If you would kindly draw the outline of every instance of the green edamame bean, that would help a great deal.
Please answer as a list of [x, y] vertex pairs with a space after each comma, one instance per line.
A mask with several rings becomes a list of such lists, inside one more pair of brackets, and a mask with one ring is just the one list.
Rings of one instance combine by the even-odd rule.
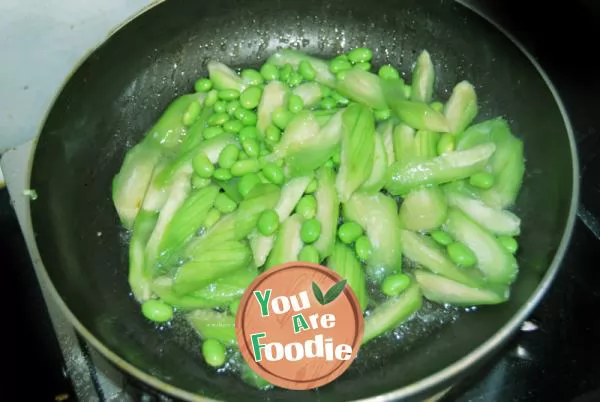
[[343, 70], [336, 74], [336, 78], [338, 81], [342, 81], [346, 78], [348, 70]]
[[183, 123], [184, 125], [188, 126], [192, 125], [199, 115], [201, 110], [201, 106], [198, 102], [194, 101], [193, 101], [188, 107], [183, 116]]
[[214, 207], [222, 213], [224, 214], [232, 212], [237, 208], [236, 202], [230, 198], [227, 194], [223, 193], [219, 193], [215, 199], [214, 203]]
[[325, 85], [321, 84], [319, 85], [322, 97], [327, 97], [332, 96], [333, 90]]
[[362, 47], [363, 48], [356, 48], [349, 52], [348, 55], [348, 60], [353, 63], [355, 64], [357, 63], [368, 62], [372, 59], [373, 55], [373, 53], [371, 49]]
[[240, 75], [246, 84], [251, 85], [259, 85], [263, 83], [264, 81], [263, 76], [257, 71], [253, 69], [243, 69]]
[[441, 230], [436, 230], [432, 232], [431, 231], [431, 236], [435, 242], [436, 241], [439, 245], [440, 244], [444, 246], [447, 246], [454, 242], [454, 240], [449, 233], [446, 232]]
[[266, 130], [265, 131], [265, 141], [269, 144], [274, 144], [280, 141], [281, 131], [275, 126], [271, 124], [271, 125], [267, 126]]
[[276, 80], [279, 78], [279, 72], [276, 66], [272, 64], [268, 63], [266, 63], [261, 67], [260, 72], [261, 76], [267, 81], [271, 81]]
[[208, 123], [211, 126], [221, 125], [230, 120], [230, 116], [225, 112], [221, 112], [223, 113], [218, 113], [214, 114], [209, 118]]
[[284, 180], [284, 173], [281, 167], [274, 163], [268, 163], [263, 166], [262, 171], [266, 179], [270, 182], [277, 185], [281, 185]]
[[441, 102], [437, 101], [435, 101], [431, 103], [430, 106], [432, 109], [438, 112], [442, 112], [444, 108], [444, 106]]
[[226, 112], [231, 116], [235, 116], [235, 112], [239, 109], [241, 109], [240, 104], [241, 103], [237, 100], [233, 100], [227, 103], [227, 105]]
[[250, 111], [242, 107], [238, 107], [233, 113], [233, 116], [237, 119], [241, 121], [246, 117], [247, 113], [251, 113]]
[[260, 164], [257, 159], [248, 159], [246, 160], [241, 160], [234, 163], [230, 170], [233, 176], [242, 176], [249, 173], [257, 173], [260, 169]]
[[215, 170], [213, 165], [205, 153], [200, 152], [193, 158], [192, 162], [192, 166], [195, 172], [199, 177], [206, 178], [210, 178]]
[[450, 244], [446, 248], [449, 256], [454, 263], [460, 266], [469, 267], [475, 265], [477, 261], [475, 254], [466, 246], [463, 243], [455, 242]]
[[245, 126], [253, 126], [257, 124], [257, 116], [255, 112], [248, 110], [247, 110], [242, 119], [240, 119], [244, 125]]
[[293, 72], [293, 67], [288, 63], [286, 64], [280, 68], [279, 73], [279, 77], [281, 81], [286, 82], [288, 81], [290, 77]]
[[272, 208], [267, 210], [263, 211], [259, 217], [257, 224], [257, 228], [260, 233], [266, 236], [269, 236], [275, 233], [279, 227], [280, 223], [279, 216]]
[[317, 248], [312, 245], [305, 245], [300, 251], [298, 255], [298, 260], [301, 261], [317, 264], [320, 262], [320, 258]]
[[316, 75], [316, 71], [309, 61], [305, 60], [302, 60], [299, 65], [298, 68], [299, 73], [301, 74], [303, 78], [309, 81], [311, 81], [315, 79]]
[[449, 133], [446, 133], [442, 134], [439, 141], [438, 140], [437, 149], [438, 155], [441, 155], [454, 150], [455, 146], [455, 138], [453, 134]]
[[312, 178], [307, 187], [305, 191], [306, 194], [310, 194], [315, 192], [317, 190], [318, 186], [318, 182], [316, 178]]
[[211, 180], [210, 179], [199, 177], [201, 176], [194, 175], [191, 180], [192, 188], [194, 189], [198, 189], [206, 187], [211, 184]]
[[404, 96], [406, 99], [410, 99], [412, 94], [412, 87], [409, 85], [405, 85], [404, 88]]
[[244, 152], [240, 152], [240, 156], [239, 154], [238, 160], [244, 160], [249, 159], [248, 155]]
[[349, 103], [349, 99], [346, 98], [337, 92], [336, 91], [332, 91], [330, 95], [332, 99], [333, 99], [340, 105], [346, 105]]
[[203, 134], [204, 139], [209, 139], [214, 137], [224, 132], [223, 128], [220, 126], [212, 126], [204, 129]]
[[469, 182], [472, 186], [483, 189], [489, 189], [494, 185], [495, 179], [494, 175], [488, 172], [481, 172], [473, 174], [469, 179]]
[[293, 117], [293, 114], [289, 111], [282, 107], [278, 107], [273, 113], [272, 118], [273, 123], [282, 130], [285, 129]]
[[370, 71], [372, 66], [371, 67], [371, 63], [367, 62], [362, 62], [355, 64], [355, 68], [357, 68], [366, 71]]
[[316, 199], [313, 195], [304, 195], [299, 201], [296, 207], [295, 211], [305, 219], [311, 219], [315, 217], [316, 213], [317, 206]]
[[230, 180], [232, 177], [230, 170], [225, 168], [217, 168], [213, 174], [213, 176], [215, 179], [223, 181]]
[[498, 240], [503, 247], [512, 254], [515, 254], [518, 250], [518, 244], [517, 240], [512, 237], [508, 236], [500, 236], [499, 235]]
[[218, 163], [220, 168], [230, 169], [237, 160], [239, 156], [239, 150], [237, 146], [233, 144], [230, 144], [223, 148], [220, 154], [218, 159]]
[[381, 67], [378, 72], [379, 77], [385, 80], [390, 80], [399, 79], [400, 75], [397, 69], [392, 66], [388, 64], [386, 64]]
[[223, 126], [224, 131], [230, 133], [239, 133], [244, 126], [243, 123], [239, 120], [231, 120], [224, 123]]
[[258, 137], [258, 131], [256, 127], [247, 126], [242, 129], [239, 134], [240, 141], [243, 141], [247, 139], [254, 139]]
[[259, 104], [261, 99], [262, 91], [258, 86], [252, 86], [245, 89], [240, 96], [239, 100], [242, 107], [246, 109], [252, 109], [256, 108]]
[[312, 218], [305, 221], [304, 222], [301, 227], [301, 233], [300, 231], [302, 241], [306, 244], [310, 244], [315, 242], [319, 237], [321, 233], [321, 226], [320, 222], [316, 219]]
[[384, 294], [391, 297], [397, 296], [400, 294], [410, 286], [411, 280], [407, 275], [403, 274], [394, 274], [385, 278], [382, 284], [381, 289]]
[[321, 100], [320, 106], [321, 108], [326, 110], [330, 110], [336, 107], [337, 106], [337, 102], [332, 98], [331, 97], [327, 97]]
[[214, 108], [215, 113], [222, 113], [227, 111], [227, 103], [222, 101], [217, 101], [214, 105], [213, 110]]
[[148, 319], [155, 322], [161, 323], [169, 321], [173, 316], [173, 308], [169, 305], [160, 300], [151, 299], [144, 302], [141, 307], [143, 315]]
[[237, 185], [239, 193], [245, 198], [255, 186], [261, 182], [260, 178], [259, 178], [258, 174], [254, 173], [250, 173], [243, 176], [239, 180]]
[[205, 107], [212, 107], [218, 100], [218, 91], [217, 91], [213, 89], [208, 92], [204, 103]]
[[303, 82], [303, 77], [300, 73], [296, 72], [292, 72], [287, 82], [290, 87], [295, 87], [299, 85]]
[[219, 220], [221, 216], [221, 212], [217, 209], [215, 208], [211, 208], [207, 214], [204, 223], [204, 227], [207, 229], [213, 226]]
[[198, 92], [207, 92], [211, 90], [213, 85], [211, 80], [206, 78], [202, 78], [202, 79], [197, 80], [194, 85], [195, 91]]
[[219, 99], [227, 101], [232, 101], [230, 100], [238, 99], [240, 95], [239, 91], [235, 89], [223, 89], [218, 92], [218, 95]]
[[226, 359], [226, 350], [224, 346], [217, 340], [213, 339], [206, 339], [202, 345], [202, 352], [205, 360], [207, 364], [213, 367], [221, 367], [225, 363]]
[[235, 316], [236, 315], [239, 308], [240, 300], [235, 300], [230, 303], [229, 308], [230, 312]]
[[304, 104], [303, 100], [300, 96], [293, 94], [289, 96], [288, 105], [288, 109], [293, 113], [298, 113], [304, 108]]
[[346, 244], [350, 244], [357, 240], [357, 239], [363, 235], [363, 230], [361, 226], [357, 223], [353, 221], [347, 221], [341, 225], [338, 229], [338, 236], [342, 242]]
[[391, 116], [391, 110], [389, 109], [378, 109], [380, 110], [375, 110], [373, 114], [376, 120], [380, 121], [384, 121], [390, 118]]
[[372, 250], [372, 245], [368, 237], [363, 235], [358, 238], [355, 242], [355, 251], [359, 259], [364, 262], [368, 260], [371, 254]]
[[343, 71], [350, 70], [352, 67], [351, 63], [347, 60], [340, 58], [335, 58], [329, 62], [329, 69], [331, 73], [336, 74], [337, 74]]
[[261, 157], [263, 157], [270, 154], [272, 148], [273, 147], [264, 142], [262, 143], [261, 144], [261, 149], [259, 155]]
[[340, 165], [341, 161], [341, 152], [335, 152], [332, 156], [332, 158], [331, 159], [335, 166], [336, 165]]
[[259, 143], [255, 139], [251, 138], [243, 140], [242, 143], [242, 147], [244, 151], [249, 157], [254, 158], [258, 157], [260, 151], [260, 147]]

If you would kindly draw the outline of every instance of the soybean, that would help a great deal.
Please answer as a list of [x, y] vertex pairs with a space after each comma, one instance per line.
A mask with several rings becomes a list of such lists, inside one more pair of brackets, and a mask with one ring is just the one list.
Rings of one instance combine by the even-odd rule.
[[437, 149], [438, 155], [442, 155], [448, 152], [450, 152], [454, 151], [455, 145], [455, 139], [453, 134], [449, 133], [444, 133], [440, 138], [437, 145]]
[[513, 237], [507, 236], [500, 236], [499, 235], [498, 240], [503, 247], [512, 254], [515, 254], [518, 250], [518, 242]]
[[235, 89], [223, 89], [218, 92], [218, 98], [227, 101], [235, 100], [233, 99], [238, 99], [240, 95], [239, 91]]
[[332, 91], [330, 95], [332, 99], [336, 101], [338, 105], [346, 105], [349, 103], [349, 99], [346, 98], [337, 92], [336, 91]]
[[317, 205], [316, 198], [312, 195], [304, 195], [299, 201], [296, 207], [295, 211], [305, 219], [311, 219], [315, 217], [316, 213]]
[[321, 231], [321, 227], [320, 222], [316, 219], [312, 218], [307, 220], [302, 224], [300, 233], [302, 241], [306, 244], [310, 244], [315, 242], [320, 236]]
[[348, 60], [354, 64], [359, 63], [368, 62], [372, 60], [373, 54], [372, 50], [368, 48], [356, 48], [354, 49], [348, 53]]
[[261, 67], [260, 72], [261, 76], [267, 81], [271, 81], [276, 80], [279, 78], [279, 72], [276, 66], [272, 64], [268, 63], [266, 63]]
[[192, 178], [191, 182], [192, 186], [194, 189], [198, 189], [206, 187], [211, 184], [211, 180], [210, 179], [199, 177], [201, 176], [194, 175]]
[[208, 123], [211, 126], [222, 125], [226, 122], [230, 120], [230, 116], [225, 112], [221, 112], [223, 113], [218, 113], [214, 114], [209, 118]]
[[258, 134], [258, 129], [257, 131], [256, 127], [246, 126], [248, 127], [245, 127], [240, 131], [239, 136], [240, 140], [243, 141], [246, 139], [252, 139], [257, 138]]
[[227, 103], [222, 101], [217, 101], [214, 105], [213, 109], [215, 112], [216, 113], [222, 113], [227, 111]]
[[318, 182], [316, 178], [312, 178], [307, 187], [305, 191], [305, 193], [309, 194], [313, 193], [317, 190], [318, 186]]
[[295, 87], [301, 84], [303, 80], [303, 76], [300, 73], [296, 72], [292, 72], [292, 73], [287, 81], [288, 85], [291, 87]]
[[272, 209], [264, 210], [259, 217], [257, 224], [257, 228], [260, 233], [266, 236], [269, 236], [273, 234], [278, 230], [280, 223], [279, 219], [279, 215]]
[[269, 144], [273, 144], [277, 143], [280, 139], [281, 134], [280, 129], [273, 125], [268, 125], [265, 131], [265, 141]]
[[387, 109], [383, 109], [375, 110], [373, 113], [373, 114], [376, 120], [380, 121], [384, 121], [389, 119], [391, 116], [391, 110], [386, 108]]
[[250, 173], [241, 177], [237, 184], [238, 190], [240, 194], [245, 198], [257, 184], [259, 184], [261, 181], [257, 173]]
[[336, 58], [329, 62], [329, 69], [333, 74], [337, 74], [343, 71], [345, 71], [351, 69], [352, 67], [351, 63], [347, 60], [340, 58]]
[[320, 262], [320, 258], [318, 250], [312, 245], [305, 245], [300, 251], [298, 255], [298, 260], [301, 261], [317, 264]]
[[240, 101], [240, 105], [246, 109], [254, 109], [259, 105], [262, 94], [262, 90], [256, 86], [251, 86], [244, 90], [240, 96], [239, 103]]
[[388, 64], [386, 64], [381, 67], [378, 72], [379, 77], [385, 80], [390, 80], [399, 79], [400, 75], [397, 69], [392, 66]]
[[475, 255], [468, 247], [463, 244], [458, 242], [455, 242], [450, 244], [446, 247], [448, 254], [454, 263], [460, 266], [466, 267], [470, 267], [476, 264], [477, 260]]
[[482, 172], [473, 174], [469, 179], [469, 182], [472, 186], [483, 189], [489, 189], [494, 185], [495, 179], [494, 175], [488, 172]]
[[212, 107], [218, 100], [218, 92], [215, 90], [213, 89], [208, 92], [204, 102], [205, 107]]
[[195, 172], [199, 177], [206, 178], [210, 178], [215, 170], [213, 165], [205, 153], [200, 152], [193, 158], [192, 162], [192, 166]]
[[219, 193], [215, 199], [214, 204], [215, 208], [224, 214], [232, 212], [237, 208], [236, 202], [230, 198], [227, 194], [223, 193]]
[[444, 106], [441, 102], [437, 101], [435, 101], [431, 103], [430, 106], [432, 109], [438, 112], [442, 112], [444, 108]]
[[295, 113], [299, 113], [304, 108], [304, 104], [303, 100], [300, 96], [293, 94], [289, 97], [288, 104], [288, 108], [290, 112]]
[[303, 78], [309, 81], [311, 81], [315, 79], [316, 75], [316, 71], [309, 61], [305, 60], [302, 60], [299, 65], [298, 68], [299, 73], [301, 74]]
[[369, 258], [372, 252], [372, 245], [368, 237], [363, 235], [358, 238], [355, 242], [355, 251], [358, 257], [361, 261], [366, 262]]
[[225, 363], [226, 359], [226, 350], [223, 344], [221, 344], [218, 340], [212, 339], [206, 339], [202, 345], [202, 352], [205, 360], [207, 364], [213, 367], [221, 367]]
[[163, 323], [169, 321], [173, 316], [173, 308], [169, 305], [160, 300], [151, 299], [144, 302], [141, 307], [143, 315], [148, 319], [155, 322], [159, 323]]
[[240, 119], [244, 125], [245, 126], [253, 126], [257, 124], [257, 116], [255, 112], [248, 110], [247, 110], [243, 117]]
[[447, 246], [455, 241], [454, 240], [449, 233], [446, 232], [441, 230], [436, 230], [432, 232], [431, 231], [431, 236], [435, 242], [436, 241], [440, 245]]
[[228, 101], [226, 109], [227, 113], [231, 116], [235, 116], [235, 112], [239, 109], [240, 109], [240, 104], [238, 100], [233, 100], [229, 102]]
[[293, 67], [288, 63], [281, 67], [279, 71], [279, 77], [281, 81], [286, 82], [288, 81], [290, 77], [293, 72]]
[[350, 244], [357, 240], [363, 234], [363, 230], [361, 226], [357, 223], [352, 221], [349, 221], [342, 224], [338, 229], [338, 236], [342, 242], [346, 244]]
[[293, 114], [289, 111], [282, 107], [278, 107], [273, 113], [272, 118], [273, 123], [279, 128], [283, 130], [284, 129], [285, 129], [291, 120], [293, 116]]
[[254, 158], [258, 157], [260, 150], [260, 146], [258, 142], [253, 138], [249, 138], [242, 141], [242, 147], [244, 151], [249, 157]]
[[253, 69], [243, 69], [240, 75], [246, 84], [251, 85], [259, 85], [263, 83], [264, 81], [263, 76], [257, 71]]
[[394, 274], [385, 278], [382, 284], [381, 291], [387, 296], [393, 297], [397, 296], [409, 287], [411, 283], [411, 278], [404, 274]]
[[284, 173], [281, 167], [274, 163], [267, 163], [262, 167], [262, 172], [266, 179], [270, 182], [277, 185], [281, 185], [284, 180]]
[[223, 124], [223, 128], [225, 132], [232, 133], [239, 133], [244, 126], [243, 123], [239, 120], [230, 120]]
[[213, 85], [211, 80], [206, 78], [204, 78], [196, 81], [194, 85], [194, 88], [196, 92], [207, 92], [211, 90]]
[[241, 160], [234, 163], [231, 167], [231, 174], [234, 176], [242, 176], [249, 173], [255, 173], [260, 171], [260, 164], [257, 159], [249, 159], [245, 160]]
[[218, 222], [221, 216], [221, 212], [217, 209], [215, 208], [211, 208], [205, 217], [204, 226], [207, 229], [211, 227]]
[[237, 146], [233, 144], [228, 144], [230, 145], [225, 146], [221, 152], [218, 159], [218, 163], [220, 168], [230, 169], [237, 160], [239, 156], [239, 150]]
[[321, 108], [326, 110], [330, 110], [336, 107], [337, 103], [334, 99], [330, 97], [327, 97], [323, 99], [320, 104]]
[[232, 177], [231, 173], [229, 169], [221, 168], [217, 168], [219, 169], [216, 169], [213, 175], [214, 178], [218, 180], [225, 181], [230, 180]]
[[355, 68], [357, 68], [366, 71], [370, 71], [372, 66], [371, 67], [371, 63], [367, 62], [362, 62], [355, 64]]
[[220, 126], [212, 126], [204, 129], [203, 134], [204, 139], [209, 139], [221, 134], [224, 132], [223, 128]]

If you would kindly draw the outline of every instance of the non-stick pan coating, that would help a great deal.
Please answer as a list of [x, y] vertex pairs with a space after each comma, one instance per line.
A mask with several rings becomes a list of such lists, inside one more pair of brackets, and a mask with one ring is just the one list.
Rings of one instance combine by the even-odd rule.
[[[52, 283], [74, 316], [93, 338], [137, 369], [179, 389], [228, 400], [342, 400], [371, 397], [408, 386], [448, 367], [479, 347], [510, 321], [535, 293], [571, 229], [575, 186], [573, 178], [576, 169], [568, 127], [555, 98], [536, 68], [507, 38], [479, 16], [452, 1], [389, 0], [371, 1], [343, 0], [324, 1], [228, 0], [218, 2], [171, 0], [150, 9], [111, 37], [80, 66], [60, 93], [45, 122], [33, 159], [31, 185], [40, 197], [30, 204], [38, 248]], [[359, 45], [374, 48], [376, 64], [389, 62], [408, 74], [420, 50], [428, 49], [437, 68], [436, 96], [444, 101], [455, 84], [465, 78], [476, 85], [482, 111], [477, 120], [502, 115], [508, 117], [515, 133], [525, 139], [527, 174], [517, 208], [523, 219], [519, 264], [522, 268], [509, 303], [480, 309], [434, 331], [424, 331], [422, 321], [408, 348], [404, 344], [390, 352], [385, 343], [375, 342], [360, 351], [379, 357], [366, 366], [358, 364], [332, 384], [317, 391], [297, 392], [278, 390], [265, 393], [254, 390], [235, 377], [219, 374], [204, 364], [196, 338], [175, 332], [167, 328], [159, 331], [140, 314], [139, 307], [130, 296], [127, 281], [127, 238], [118, 221], [111, 199], [111, 180], [121, 166], [125, 152], [136, 143], [175, 96], [192, 90], [194, 81], [204, 73], [207, 60], [216, 59], [235, 67], [258, 65], [278, 48], [290, 46], [325, 57]]]

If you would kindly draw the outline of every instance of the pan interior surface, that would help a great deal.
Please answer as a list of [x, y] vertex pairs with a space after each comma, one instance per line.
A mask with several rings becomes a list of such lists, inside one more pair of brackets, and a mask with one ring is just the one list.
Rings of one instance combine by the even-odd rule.
[[[76, 70], [54, 103], [42, 129], [32, 164], [31, 188], [36, 190], [39, 198], [31, 203], [32, 221], [39, 251], [52, 283], [70, 311], [94, 338], [129, 364], [174, 388], [220, 400], [314, 400], [333, 401], [367, 398], [406, 387], [448, 367], [486, 342], [532, 297], [554, 259], [567, 226], [572, 205], [574, 162], [567, 128], [553, 94], [530, 61], [504, 35], [474, 13], [451, 1], [383, 0], [378, 2], [340, 1], [227, 0], [213, 3], [170, 0], [150, 9], [115, 33]], [[296, 392], [277, 389], [266, 393], [249, 387], [234, 375], [218, 373], [204, 363], [196, 335], [176, 325], [158, 328], [142, 317], [138, 304], [131, 298], [127, 280], [128, 258], [126, 234], [117, 218], [111, 199], [111, 181], [119, 169], [126, 151], [136, 144], [174, 98], [193, 89], [194, 80], [206, 74], [206, 61], [216, 59], [236, 68], [259, 65], [278, 48], [291, 47], [327, 58], [357, 46], [368, 46], [374, 50], [374, 64], [392, 63], [408, 78], [418, 52], [427, 48], [436, 67], [436, 98], [445, 101], [456, 83], [464, 79], [475, 85], [481, 109], [477, 122], [494, 116], [506, 116], [515, 134], [524, 139], [527, 171], [516, 209], [523, 220], [518, 259], [521, 270], [508, 303], [466, 312], [427, 307], [396, 333], [362, 347], [358, 361], [336, 382], [315, 391]]]

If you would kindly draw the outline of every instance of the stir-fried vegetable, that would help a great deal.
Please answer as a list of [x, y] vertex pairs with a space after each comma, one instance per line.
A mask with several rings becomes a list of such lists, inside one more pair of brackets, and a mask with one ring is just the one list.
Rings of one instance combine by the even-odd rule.
[[[326, 265], [341, 275], [355, 294], [366, 317], [363, 344], [408, 322], [426, 299], [434, 303], [468, 306], [505, 303], [519, 271], [518, 256], [521, 220], [514, 209], [525, 172], [524, 144], [501, 116], [477, 122], [480, 107], [474, 85], [465, 80], [443, 91], [436, 82], [435, 58], [424, 49], [412, 65], [375, 67], [377, 56], [368, 48], [358, 48], [329, 60], [288, 48], [277, 51], [260, 68], [237, 71], [215, 59], [207, 64], [207, 75], [194, 82], [195, 92], [175, 98], [138, 144], [129, 150], [113, 182], [112, 194], [116, 212], [124, 228], [132, 232], [129, 247], [129, 285], [143, 315], [162, 324], [181, 314], [203, 340], [202, 353], [210, 367], [223, 367], [236, 347], [235, 317], [242, 294], [258, 274], [284, 262], [303, 261]], [[240, 377], [260, 389], [270, 386], [243, 364]], [[399, 70], [411, 75], [405, 82]], [[435, 95], [446, 92], [446, 100]]]

